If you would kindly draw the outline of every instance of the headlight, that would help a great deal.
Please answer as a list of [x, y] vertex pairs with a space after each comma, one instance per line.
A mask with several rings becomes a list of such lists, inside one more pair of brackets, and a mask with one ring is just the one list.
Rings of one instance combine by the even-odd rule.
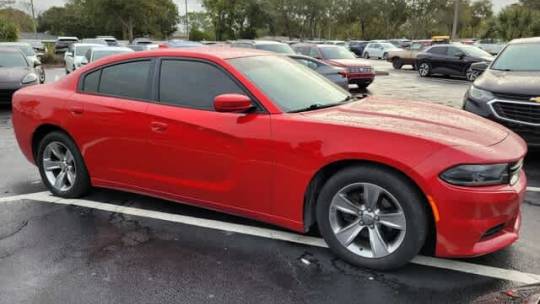
[[24, 84], [28, 84], [34, 82], [36, 82], [38, 79], [37, 75], [33, 73], [29, 73], [23, 78], [22, 83]]
[[495, 97], [491, 92], [477, 88], [473, 85], [472, 87], [471, 85], [469, 92], [469, 96], [473, 99], [477, 101], [487, 102], [492, 100], [496, 98]]
[[451, 168], [440, 175], [443, 180], [453, 185], [466, 186], [482, 186], [508, 184], [515, 184], [519, 178], [519, 173], [521, 169], [521, 162], [512, 165], [508, 164], [473, 165], [462, 165]]

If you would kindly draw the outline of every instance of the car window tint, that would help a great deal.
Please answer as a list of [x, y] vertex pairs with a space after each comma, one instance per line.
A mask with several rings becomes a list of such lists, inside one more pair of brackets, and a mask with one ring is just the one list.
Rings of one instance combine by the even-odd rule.
[[448, 47], [433, 47], [427, 51], [430, 53], [440, 55], [446, 55]]
[[454, 56], [463, 55], [464, 53], [463, 51], [456, 47], [449, 47], [448, 50], [448, 55], [450, 56]]
[[194, 61], [168, 60], [164, 60], [161, 65], [159, 93], [159, 101], [162, 102], [186, 107], [207, 110], [214, 110], [214, 98], [219, 95], [229, 93], [246, 94], [225, 72], [210, 64]]
[[311, 47], [309, 50], [308, 56], [315, 57], [315, 58], [320, 57], [320, 53], [318, 49], [314, 47]]
[[83, 83], [82, 90], [86, 92], [98, 92], [99, 81], [101, 72], [101, 70], [100, 70], [87, 74], [84, 78]]
[[151, 61], [137, 61], [114, 65], [103, 69], [99, 88], [99, 92], [109, 95], [123, 97], [142, 99], [149, 99], [148, 88], [148, 83], [151, 65]]

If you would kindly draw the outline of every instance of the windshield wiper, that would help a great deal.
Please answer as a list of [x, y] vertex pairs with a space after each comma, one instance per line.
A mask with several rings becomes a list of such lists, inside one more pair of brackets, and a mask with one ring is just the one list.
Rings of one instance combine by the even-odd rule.
[[311, 104], [310, 106], [303, 108], [291, 111], [288, 112], [291, 113], [295, 113], [309, 111], [315, 110], [332, 107], [341, 104], [341, 101], [340, 103], [322, 104], [318, 103], [314, 104]]

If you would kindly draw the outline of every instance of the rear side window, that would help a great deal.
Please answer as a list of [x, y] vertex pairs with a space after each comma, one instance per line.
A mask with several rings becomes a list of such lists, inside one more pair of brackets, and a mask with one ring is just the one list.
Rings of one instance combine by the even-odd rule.
[[101, 70], [99, 70], [88, 74], [84, 77], [83, 86], [82, 85], [82, 90], [86, 92], [98, 92], [100, 75], [101, 75]]
[[433, 47], [426, 52], [439, 55], [446, 55], [448, 47]]
[[210, 64], [196, 61], [168, 60], [163, 60], [161, 64], [159, 92], [159, 101], [165, 103], [191, 108], [206, 110], [214, 110], [214, 98], [219, 95], [229, 93], [246, 94], [225, 72]]
[[108, 95], [138, 99], [150, 99], [148, 87], [151, 66], [151, 62], [148, 60], [146, 61], [139, 61], [123, 63], [108, 67], [102, 69], [99, 88], [99, 92]]

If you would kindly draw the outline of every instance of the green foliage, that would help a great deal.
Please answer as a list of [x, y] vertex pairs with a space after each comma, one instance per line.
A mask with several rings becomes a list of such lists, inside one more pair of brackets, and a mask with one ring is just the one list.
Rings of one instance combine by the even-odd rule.
[[148, 35], [160, 39], [165, 39], [175, 32], [179, 19], [177, 5], [171, 0], [69, 0], [65, 7], [53, 7], [44, 12], [39, 18], [39, 30], [58, 35], [67, 35], [81, 37], [93, 37], [97, 35], [112, 35], [132, 41], [134, 37]]
[[17, 9], [9, 8], [0, 9], [0, 19], [9, 21], [15, 24], [20, 32], [33, 32], [33, 22], [32, 17], [24, 12]]
[[509, 40], [517, 38], [540, 35], [540, 11], [531, 9], [520, 5], [512, 5], [502, 10], [497, 19], [497, 31], [500, 37], [505, 40]]
[[18, 40], [18, 29], [16, 24], [15, 23], [8, 20], [2, 18], [1, 20], [0, 18], [0, 41], [9, 41], [9, 42]]

